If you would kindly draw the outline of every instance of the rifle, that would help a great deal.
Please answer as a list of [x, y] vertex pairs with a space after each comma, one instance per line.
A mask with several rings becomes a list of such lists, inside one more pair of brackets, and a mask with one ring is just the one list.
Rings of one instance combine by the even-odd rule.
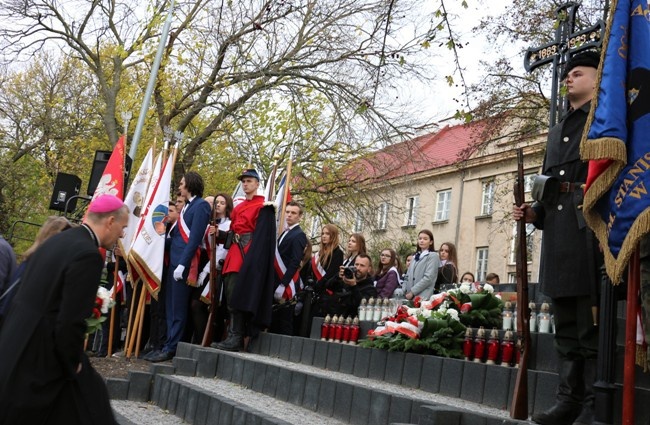
[[[517, 346], [520, 351], [520, 356], [515, 386], [510, 412], [510, 416], [514, 419], [528, 419], [528, 381], [527, 377], [530, 346], [530, 339], [528, 295], [527, 262], [526, 221], [523, 216], [517, 223], [516, 250], [517, 309]], [[520, 147], [517, 151], [518, 168], [514, 191], [514, 195], [516, 206], [521, 206], [525, 201], [523, 151]]]
[[210, 304], [209, 313], [201, 345], [208, 348], [211, 344], [213, 339], [213, 325], [217, 302], [218, 300], [216, 293], [221, 288], [216, 288], [217, 269], [216, 264], [217, 238], [219, 231], [217, 224], [216, 209], [217, 196], [215, 195], [212, 206], [212, 213], [210, 221], [210, 226], [214, 227], [214, 231], [210, 236], [210, 242], [211, 248], [209, 278], [210, 292]]

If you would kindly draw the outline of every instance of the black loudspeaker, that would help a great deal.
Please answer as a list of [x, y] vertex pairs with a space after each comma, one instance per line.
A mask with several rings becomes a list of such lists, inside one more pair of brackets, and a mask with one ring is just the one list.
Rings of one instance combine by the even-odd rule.
[[[87, 194], [92, 197], [98, 185], [103, 173], [113, 151], [96, 151], [87, 190]], [[126, 154], [125, 162], [124, 193], [126, 194], [127, 183], [130, 173], [132, 163], [132, 159]]]
[[[55, 184], [50, 203], [49, 209], [56, 210], [61, 212], [65, 211], [66, 202], [73, 196], [79, 195], [81, 186], [81, 180], [78, 176], [64, 173], [57, 173]], [[68, 205], [68, 212], [73, 212], [76, 207], [77, 198], [73, 198]]]

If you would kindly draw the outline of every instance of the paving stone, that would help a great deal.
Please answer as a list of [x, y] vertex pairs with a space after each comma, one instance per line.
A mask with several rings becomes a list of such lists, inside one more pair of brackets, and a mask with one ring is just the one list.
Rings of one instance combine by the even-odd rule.
[[315, 345], [314, 352], [313, 361], [312, 365], [316, 367], [322, 368], [326, 367], [327, 354], [329, 347], [331, 343], [320, 341], [315, 341]]
[[465, 360], [454, 359], [448, 358], [444, 358], [442, 368], [440, 381], [441, 383], [439, 392], [441, 394], [453, 397], [460, 397], [461, 386], [463, 378], [463, 369], [466, 362]]
[[310, 339], [320, 339], [321, 331], [321, 327], [324, 320], [324, 318], [322, 317], [314, 317], [312, 320], [310, 335]]
[[172, 365], [161, 363], [153, 363], [150, 365], [149, 372], [153, 375], [173, 375], [175, 372], [175, 367]]
[[320, 383], [320, 388], [318, 398], [318, 413], [322, 414], [326, 416], [331, 416], [333, 412], [336, 392], [336, 381], [328, 379], [322, 379]]
[[501, 368], [500, 366], [477, 363], [466, 361], [463, 367], [463, 371], [460, 396], [462, 399], [478, 403], [482, 403], [483, 397], [483, 393], [485, 386], [485, 377], [487, 372], [486, 368]]
[[169, 379], [161, 378], [157, 377], [156, 379], [160, 379], [161, 381], [160, 390], [160, 394], [158, 400], [155, 400], [158, 406], [163, 410], [167, 410], [168, 406], [169, 395], [171, 386], [171, 382]]
[[466, 412], [461, 412], [461, 424], [464, 425], [487, 425], [487, 417], [475, 414], [473, 414]]
[[200, 347], [189, 343], [179, 342], [177, 346], [176, 355], [177, 356], [179, 357], [192, 358], [192, 353], [195, 349]]
[[172, 363], [176, 370], [176, 374], [183, 376], [195, 376], [196, 373], [197, 361], [191, 358], [186, 358], [176, 356], [178, 357], [173, 358]]
[[534, 397], [534, 403], [532, 411], [537, 412], [545, 411], [555, 404], [556, 396], [556, 391], [558, 380], [557, 375], [546, 372], [536, 371], [537, 376]]
[[224, 401], [220, 402], [218, 421], [216, 423], [225, 424], [232, 424], [233, 414], [233, 406]]
[[420, 418], [419, 425], [462, 425], [462, 412], [451, 410], [447, 407], [426, 405], [420, 408]]
[[402, 374], [402, 380], [401, 384], [408, 387], [416, 389], [420, 388], [420, 383], [421, 377], [425, 374], [422, 365], [424, 356], [412, 353], [405, 353], [404, 366]]
[[270, 347], [269, 354], [267, 354], [271, 357], [279, 357], [280, 352], [281, 340], [280, 336], [276, 334], [271, 333], [267, 333], [270, 338]]
[[280, 346], [278, 356], [281, 360], [289, 361], [291, 353], [291, 343], [292, 337], [284, 335], [275, 335], [278, 337]]
[[332, 343], [328, 348], [326, 364], [326, 369], [333, 371], [339, 371], [341, 358], [342, 348], [342, 344]]
[[385, 375], [385, 371], [388, 357], [388, 353], [386, 350], [376, 349], [371, 349], [370, 364], [368, 372], [368, 377], [372, 379], [380, 380], [384, 380]]
[[276, 366], [267, 365], [266, 371], [266, 375], [262, 392], [266, 395], [273, 397], [275, 396], [276, 390], [278, 383], [280, 368]]
[[[530, 416], [535, 413], [533, 409], [534, 405], [536, 385], [537, 373], [529, 369], [527, 374], [528, 400], [528, 411]], [[508, 406], [512, 405], [511, 404], [515, 389], [515, 385], [517, 376], [519, 369], [517, 368], [513, 368], [511, 374], [510, 385], [511, 391], [509, 391], [508, 402]], [[557, 385], [557, 376], [555, 381]], [[555, 391], [552, 392], [555, 394]]]
[[268, 356], [270, 351], [271, 337], [269, 333], [265, 332], [261, 332], [258, 337], [259, 350], [259, 354], [263, 355]]
[[350, 417], [350, 423], [356, 425], [366, 425], [368, 422], [368, 418], [370, 410], [371, 396], [371, 391], [367, 388], [359, 386], [354, 386], [352, 398], [352, 407]]
[[256, 362], [254, 365], [254, 373], [253, 380], [252, 389], [257, 392], [263, 392], [265, 383], [267, 367], [266, 363]]
[[218, 353], [211, 351], [206, 350], [202, 350], [197, 353], [197, 359], [196, 376], [208, 378], [212, 378], [216, 376], [218, 357], [219, 359]]
[[358, 349], [357, 347], [353, 345], [343, 344], [341, 347], [341, 355], [339, 367], [339, 371], [343, 373], [352, 374], [354, 369], [354, 364], [356, 353]]
[[[206, 422], [206, 424], [220, 423], [221, 417], [221, 409], [222, 403], [220, 398], [214, 397], [210, 397], [209, 404], [208, 412]], [[222, 423], [228, 423], [227, 421]]]
[[242, 382], [244, 366], [244, 360], [236, 356], [233, 360], [232, 369], [231, 382], [237, 384], [241, 384]]
[[148, 401], [150, 401], [154, 403], [158, 403], [160, 396], [162, 381], [159, 377], [158, 380], [155, 375], [153, 375], [152, 380], [151, 388], [150, 392], [150, 396]]
[[390, 383], [399, 385], [401, 383], [404, 366], [405, 358], [405, 352], [388, 352], [385, 373], [385, 381]]
[[232, 413], [232, 418], [230, 424], [235, 425], [246, 425], [246, 418], [247, 414], [246, 410], [243, 409], [242, 406], [236, 405], [238, 406], [233, 406]]
[[509, 367], [496, 366], [492, 367], [487, 367], [483, 395], [482, 403], [488, 406], [503, 409], [508, 409], [508, 397], [510, 390], [510, 376], [513, 369]]
[[186, 385], [181, 385], [179, 389], [177, 401], [175, 415], [181, 418], [184, 418], [188, 403], [189, 389]]
[[306, 365], [312, 365], [315, 351], [315, 341], [310, 339], [305, 339], [303, 342], [302, 352], [301, 354], [300, 363]]
[[222, 355], [220, 360], [223, 364], [221, 379], [228, 381], [232, 381], [232, 377], [234, 366], [234, 357], [230, 355]]
[[321, 378], [316, 376], [311, 375], [307, 375], [305, 383], [305, 388], [302, 403], [302, 407], [315, 412], [318, 407], [318, 401], [320, 390]]
[[146, 372], [130, 371], [128, 376], [129, 376], [128, 394], [127, 396], [128, 400], [135, 401], [142, 401], [144, 402], [149, 401], [150, 390], [152, 382], [152, 375]]
[[299, 363], [301, 359], [304, 339], [299, 337], [291, 338], [291, 344], [289, 360], [294, 363]]
[[[423, 390], [432, 393], [436, 393], [440, 392], [441, 381], [443, 372], [443, 358], [437, 356], [427, 355], [422, 357], [422, 366], [419, 387]], [[463, 378], [459, 375], [453, 378], [458, 381], [458, 389], [460, 389], [460, 379]], [[404, 366], [407, 370], [411, 368], [411, 366]], [[445, 386], [448, 384], [445, 380]]]
[[425, 423], [420, 421], [422, 420], [421, 415], [423, 406], [431, 406], [436, 404], [434, 403], [428, 403], [421, 400], [412, 400], [411, 418], [410, 422], [416, 424], [422, 425]]
[[368, 377], [368, 372], [369, 368], [372, 349], [359, 347], [356, 351], [354, 365], [353, 375], [357, 377], [364, 378]]
[[557, 373], [559, 362], [557, 352], [554, 348], [554, 334], [531, 334], [531, 338], [534, 341], [532, 346], [535, 350], [530, 350], [535, 353], [535, 367], [530, 369], [554, 373]]
[[374, 425], [388, 425], [388, 421], [390, 409], [390, 404], [391, 398], [390, 394], [380, 391], [374, 390], [371, 395], [371, 400], [369, 408], [368, 423]]
[[197, 425], [205, 425], [207, 424], [211, 399], [210, 395], [203, 391], [199, 391], [198, 395], [195, 419], [194, 424]]
[[195, 424], [196, 422], [197, 405], [199, 396], [199, 390], [195, 388], [189, 388], [187, 399], [187, 404], [185, 413], [184, 420], [190, 424]]
[[129, 383], [129, 379], [119, 378], [106, 378], [106, 385], [110, 399], [115, 400], [126, 400], [128, 396]]
[[287, 401], [289, 397], [290, 390], [292, 379], [292, 371], [288, 369], [284, 368], [280, 368], [279, 370], [276, 390], [275, 394], [275, 398], [281, 401]]
[[245, 388], [252, 388], [254, 376], [255, 363], [249, 360], [244, 360], [242, 379], [241, 385]]
[[228, 354], [220, 352], [218, 356], [216, 371], [216, 372], [215, 376], [221, 380], [225, 372], [224, 369], [224, 358], [229, 355]]
[[248, 412], [246, 416], [246, 425], [262, 425], [262, 418], [255, 413], [249, 412]]
[[303, 399], [303, 395], [305, 388], [306, 374], [298, 372], [293, 372], [291, 381], [290, 388], [289, 396], [287, 401], [292, 404], [299, 406], [303, 405], [302, 404]]
[[390, 408], [388, 418], [388, 422], [391, 423], [403, 422], [406, 423], [410, 421], [412, 408], [412, 402], [409, 398], [392, 395], [390, 402]]
[[336, 382], [336, 387], [334, 408], [332, 416], [335, 418], [344, 422], [349, 422], [350, 418], [353, 394], [353, 387], [351, 384], [344, 382]]

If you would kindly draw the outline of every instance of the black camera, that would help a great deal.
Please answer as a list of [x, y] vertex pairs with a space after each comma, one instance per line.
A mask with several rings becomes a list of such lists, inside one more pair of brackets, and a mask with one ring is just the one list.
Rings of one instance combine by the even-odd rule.
[[348, 279], [353, 279], [355, 278], [355, 274], [357, 270], [355, 266], [346, 266], [343, 270], [343, 276]]

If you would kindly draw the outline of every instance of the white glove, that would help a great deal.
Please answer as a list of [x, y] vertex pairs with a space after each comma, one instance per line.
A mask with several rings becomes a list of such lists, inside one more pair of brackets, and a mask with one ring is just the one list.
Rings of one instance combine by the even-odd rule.
[[185, 266], [182, 265], [178, 265], [176, 269], [174, 270], [173, 274], [174, 280], [178, 281], [183, 279], [183, 273], [185, 269]]
[[200, 285], [198, 286], [202, 285], [205, 280], [208, 276], [209, 272], [205, 271], [203, 271], [199, 274], [197, 282]]

